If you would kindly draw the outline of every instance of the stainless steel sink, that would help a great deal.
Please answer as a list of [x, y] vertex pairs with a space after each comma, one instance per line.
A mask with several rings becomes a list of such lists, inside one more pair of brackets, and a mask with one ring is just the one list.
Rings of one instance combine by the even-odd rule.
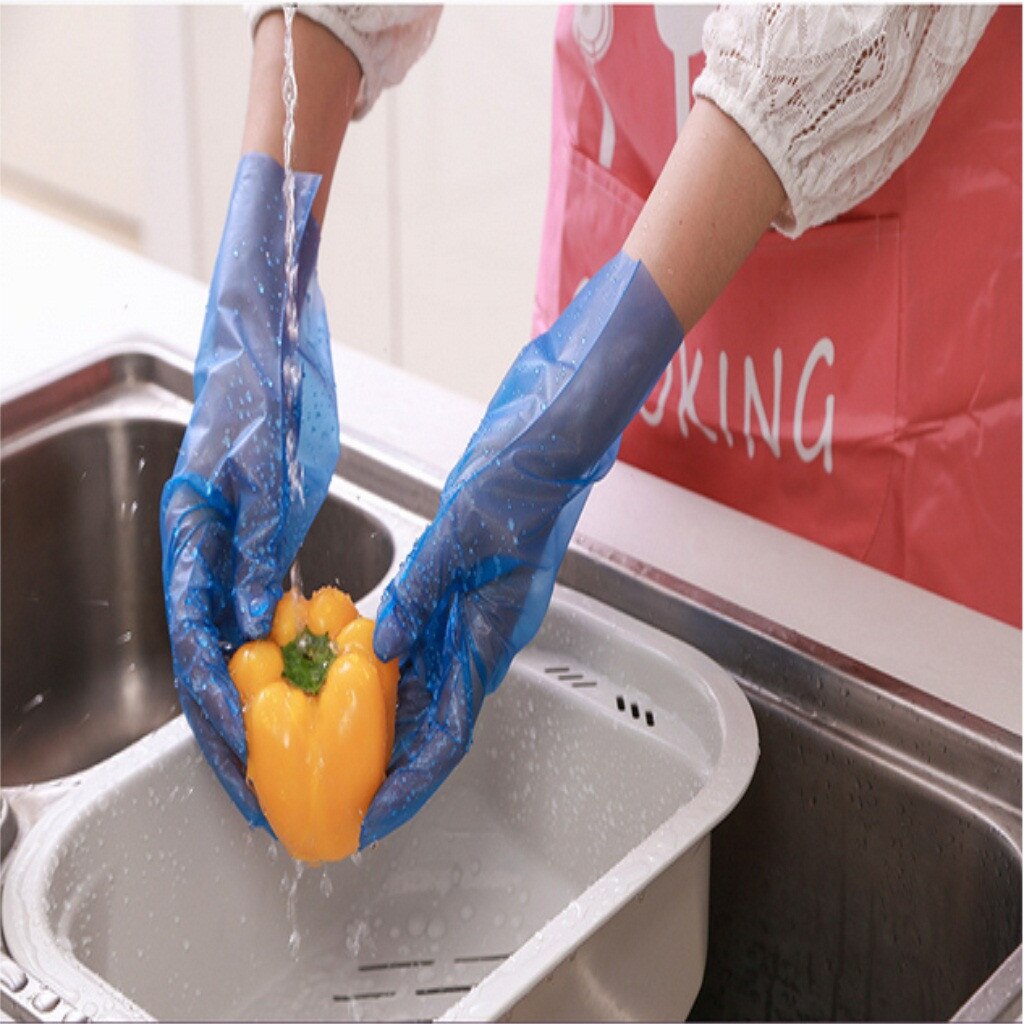
[[[188, 384], [168, 366], [160, 370], [178, 385], [178, 392], [158, 388], [158, 364], [139, 353], [88, 368], [3, 406], [0, 470], [2, 623], [0, 630], [2, 669], [2, 780], [5, 788], [63, 778], [98, 763], [178, 715], [164, 616], [158, 514], [162, 487], [173, 469], [189, 408], [179, 390]], [[352, 489], [335, 488], [312, 528], [304, 550], [303, 567], [306, 588], [336, 583], [359, 600], [382, 582], [396, 554], [391, 532]]]
[[[564, 566], [561, 582], [693, 645], [733, 674], [755, 709], [762, 753], [752, 785], [739, 806], [713, 833], [707, 969], [692, 1017], [705, 1020], [1019, 1020], [1021, 1006], [1021, 739], [685, 583], [579, 537]], [[20, 688], [8, 666], [8, 645], [20, 646], [26, 594], [36, 593], [65, 620], [70, 600], [110, 599], [112, 590], [133, 595], [115, 606], [126, 616], [143, 577], [156, 596], [137, 600], [150, 611], [116, 620], [93, 653], [92, 627], [65, 627], [56, 645], [46, 626], [38, 646], [68, 649], [9, 656], [54, 659], [46, 684], [86, 665], [117, 665], [119, 675], [161, 658], [159, 580], [138, 562], [115, 562], [116, 531], [142, 528], [120, 513], [124, 500], [152, 511], [186, 414], [191, 381], [184, 365], [155, 346], [130, 344], [45, 388], [3, 404], [3, 670], [4, 786], [8, 784], [9, 706], [22, 722], [46, 707], [50, 694], [26, 712], [43, 685]], [[437, 485], [354, 439], [345, 439], [339, 471], [359, 495], [369, 493], [423, 517], [436, 509]], [[104, 564], [104, 586], [65, 551], [21, 554], [14, 538], [31, 533], [32, 503], [62, 517]], [[108, 460], [111, 467], [87, 499], [80, 469], [68, 469], [63, 491], [16, 467], [23, 438], [56, 469], [67, 452]], [[164, 462], [150, 484], [138, 469], [137, 439], [157, 437]], [[119, 414], [151, 433], [93, 431], [89, 424], [109, 418], [109, 402], [119, 402]], [[601, 1005], [602, 972], [583, 965], [578, 983], [588, 987], [585, 1005]], [[59, 567], [51, 576], [77, 582], [40, 591], [32, 567], [40, 565]], [[370, 585], [386, 557], [360, 581], [342, 580], [351, 590]], [[572, 1016], [573, 1006], [547, 1007], [548, 1016]], [[68, 442], [70, 408], [80, 441]], [[324, 551], [342, 542], [324, 538]]]

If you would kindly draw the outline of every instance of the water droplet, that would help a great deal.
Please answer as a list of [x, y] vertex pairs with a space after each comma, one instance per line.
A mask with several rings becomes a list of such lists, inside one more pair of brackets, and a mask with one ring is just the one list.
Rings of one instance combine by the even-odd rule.
[[41, 692], [35, 695], [23, 705], [22, 710], [23, 714], [29, 713], [39, 706], [44, 701], [44, 694]]
[[369, 936], [369, 926], [365, 920], [360, 920], [347, 928], [346, 947], [350, 955], [354, 958], [358, 957], [363, 943]]

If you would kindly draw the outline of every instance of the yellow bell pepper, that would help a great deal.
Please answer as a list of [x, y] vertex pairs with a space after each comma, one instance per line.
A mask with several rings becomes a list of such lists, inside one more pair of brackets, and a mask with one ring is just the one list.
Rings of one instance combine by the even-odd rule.
[[373, 621], [359, 616], [349, 596], [329, 586], [318, 591], [308, 600], [297, 592], [288, 591], [277, 605], [269, 638], [246, 643], [235, 652], [229, 663], [229, 673], [241, 696], [248, 749], [248, 779], [273, 830], [293, 858], [316, 863], [343, 859], [357, 850], [363, 817], [384, 777], [393, 742], [398, 678], [397, 662], [381, 663], [372, 652]]

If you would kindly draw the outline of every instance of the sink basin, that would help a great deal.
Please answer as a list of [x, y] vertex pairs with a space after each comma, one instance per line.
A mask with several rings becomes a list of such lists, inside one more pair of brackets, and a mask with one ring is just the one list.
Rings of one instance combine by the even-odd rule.
[[[158, 516], [162, 487], [174, 466], [188, 409], [164, 400], [156, 410], [139, 401], [138, 389], [127, 380], [111, 384], [58, 418], [47, 415], [51, 395], [25, 400], [4, 418], [0, 467], [2, 625], [0, 631], [2, 666], [2, 785], [17, 786], [65, 777], [102, 761], [178, 714], [164, 614]], [[396, 554], [390, 529], [367, 506], [368, 498], [339, 482], [312, 528], [302, 555], [306, 588], [336, 583], [359, 600], [383, 582]], [[77, 391], [65, 381], [61, 387], [74, 400]]]
[[[729, 676], [696, 651], [579, 595], [558, 591], [538, 639], [520, 656], [479, 723], [470, 754], [413, 821], [355, 859], [299, 874], [268, 836], [250, 831], [220, 789], [180, 719], [142, 742], [53, 807], [27, 839], [9, 868], [3, 902], [3, 930], [15, 959], [85, 1013], [102, 1019], [379, 1020], [564, 1018], [567, 995], [574, 998], [573, 1016], [594, 1020], [614, 1007], [630, 1018], [658, 1020], [684, 1017], [700, 986], [704, 964], [710, 832], [740, 798], [757, 762], [757, 738], [750, 708]], [[593, 972], [602, 980], [596, 990], [579, 984]], [[656, 986], [642, 980], [654, 968], [663, 976]]]
[[[1019, 820], [1009, 808], [945, 781], [938, 786], [923, 745], [919, 764], [908, 766], [894, 752], [872, 751], [757, 698], [752, 698], [767, 755], [739, 813], [717, 832], [712, 894], [712, 947], [729, 953], [712, 957], [695, 1018], [709, 1020], [948, 1020], [1020, 944], [1021, 871]], [[777, 877], [780, 863], [788, 865], [784, 878]]]

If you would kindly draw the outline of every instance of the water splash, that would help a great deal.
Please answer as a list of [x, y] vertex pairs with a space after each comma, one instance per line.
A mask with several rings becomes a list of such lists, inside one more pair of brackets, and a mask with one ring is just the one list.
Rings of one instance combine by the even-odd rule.
[[27, 714], [43, 703], [45, 696], [43, 692], [39, 692], [23, 705], [22, 710], [21, 708], [23, 714]]
[[287, 919], [291, 929], [288, 943], [289, 951], [293, 958], [297, 958], [300, 950], [301, 940], [297, 917], [297, 899], [298, 887], [304, 871], [304, 864], [300, 861], [294, 861], [295, 873], [289, 884], [286, 908]]
[[350, 956], [354, 959], [358, 958], [364, 943], [369, 938], [370, 932], [368, 922], [362, 919], [348, 925], [346, 929], [346, 947]]

